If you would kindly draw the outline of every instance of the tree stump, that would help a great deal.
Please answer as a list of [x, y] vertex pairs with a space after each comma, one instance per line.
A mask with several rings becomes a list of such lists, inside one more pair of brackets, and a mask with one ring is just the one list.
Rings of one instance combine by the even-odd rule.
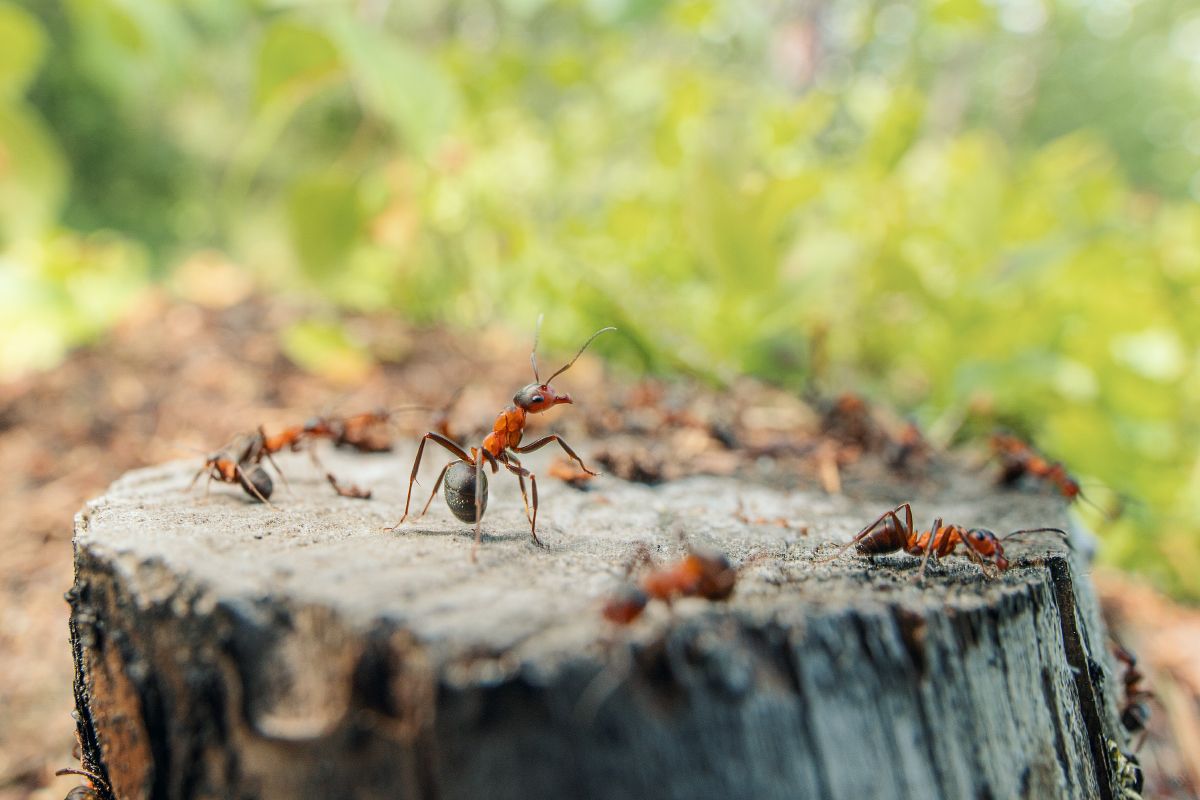
[[[299, 454], [282, 460], [292, 491], [276, 488], [277, 512], [250, 500], [234, 485], [186, 492], [195, 462], [130, 472], [76, 517], [76, 582], [70, 593], [80, 735], [86, 764], [107, 778], [119, 798], [851, 798], [1122, 798], [1107, 751], [1119, 738], [1105, 635], [1080, 557], [1049, 536], [1007, 547], [1014, 567], [994, 580], [960, 555], [933, 564], [923, 585], [913, 582], [918, 559], [902, 554], [869, 560], [852, 552], [831, 563], [817, 563], [884, 509], [910, 499], [922, 528], [936, 516], [997, 531], [1068, 523], [1057, 497], [999, 490], [982, 474], [953, 469], [936, 485], [872, 488], [832, 497], [813, 489], [781, 491], [729, 478], [695, 477], [651, 487], [602, 476], [585, 492], [543, 477], [539, 529], [545, 550], [532, 546], [517, 487], [495, 475], [478, 563], [470, 562], [471, 529], [452, 517], [439, 497], [427, 517], [388, 533], [402, 509], [412, 449], [385, 456], [328, 455], [326, 461], [341, 477], [375, 489], [370, 502], [337, 497]], [[664, 562], [682, 555], [681, 535], [694, 546], [718, 548], [743, 565], [735, 595], [723, 604], [688, 598], [669, 607], [653, 604], [635, 624], [619, 629], [601, 619], [600, 605], [620, 584], [639, 542]]]

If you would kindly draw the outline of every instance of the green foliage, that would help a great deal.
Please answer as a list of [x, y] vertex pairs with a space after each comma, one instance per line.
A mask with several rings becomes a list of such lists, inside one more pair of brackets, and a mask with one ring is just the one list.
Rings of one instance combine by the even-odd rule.
[[336, 309], [384, 310], [475, 327], [501, 316], [523, 327], [545, 310], [547, 344], [569, 347], [600, 324], [618, 324], [622, 336], [601, 338], [596, 349], [639, 368], [722, 381], [747, 372], [798, 388], [866, 386], [941, 430], [964, 418], [963, 436], [1002, 422], [1027, 432], [1079, 473], [1142, 502], [1105, 531], [1107, 559], [1152, 574], [1179, 593], [1200, 599], [1200, 314], [1200, 207], [1200, 144], [1186, 113], [1199, 99], [1194, 40], [1200, 21], [1183, 0], [1001, 3], [935, 0], [906, 4], [853, 0], [813, 10], [721, 0], [342, 4], [235, 0], [60, 0], [21, 7], [0, 1], [0, 145], [0, 282], [23, 339], [0, 338], [0, 362], [9, 372], [46, 363], [111, 322], [141, 283], [202, 247], [219, 247], [273, 289], [326, 303], [326, 316], [282, 333], [284, 352], [305, 368], [351, 382], [371, 369], [371, 356], [336, 323]]

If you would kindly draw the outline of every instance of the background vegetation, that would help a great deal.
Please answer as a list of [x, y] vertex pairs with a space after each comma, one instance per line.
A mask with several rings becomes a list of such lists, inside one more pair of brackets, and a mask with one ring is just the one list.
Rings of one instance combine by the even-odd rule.
[[257, 286], [313, 306], [313, 320], [279, 333], [298, 364], [352, 382], [374, 359], [337, 320], [344, 310], [398, 312], [412, 319], [474, 326], [502, 319], [527, 328], [538, 310], [552, 311], [545, 336], [567, 345], [598, 324], [618, 323], [626, 336], [597, 345], [635, 368], [724, 380], [744, 371], [798, 388], [861, 388], [910, 410], [936, 433], [963, 438], [1002, 421], [1029, 434], [1078, 473], [1138, 502], [1106, 530], [1105, 559], [1153, 576], [1176, 593], [1200, 599], [1200, 158], [1200, 12], [1191, 0], [681, 0], [406, 0], [346, 0], [0, 0], [0, 355], [0, 381], [45, 367], [106, 329], [153, 283], [199, 297]]

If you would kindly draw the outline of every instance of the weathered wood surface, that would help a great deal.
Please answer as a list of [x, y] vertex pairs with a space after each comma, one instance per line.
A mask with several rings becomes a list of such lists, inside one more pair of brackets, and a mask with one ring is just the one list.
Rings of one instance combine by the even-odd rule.
[[[300, 456], [284, 458], [293, 493], [278, 492], [279, 512], [248, 501], [234, 486], [184, 493], [195, 463], [180, 463], [130, 473], [76, 517], [76, 584], [71, 592], [82, 734], [90, 760], [105, 769], [118, 797], [593, 798], [1108, 798], [1114, 795], [1103, 750], [1116, 735], [1104, 636], [1080, 562], [1048, 538], [1008, 548], [1018, 565], [995, 581], [961, 557], [940, 562], [922, 587], [910, 581], [917, 561], [905, 555], [814, 563], [885, 507], [910, 498], [923, 527], [935, 516], [1001, 531], [1067, 522], [1055, 497], [998, 491], [981, 475], [960, 474], [940, 486], [852, 497], [770, 489], [729, 479], [693, 478], [652, 488], [603, 477], [587, 493], [544, 479], [540, 533], [548, 549], [532, 547], [516, 487], [495, 479], [478, 565], [469, 562], [470, 532], [439, 502], [426, 518], [395, 533], [381, 530], [399, 517], [411, 450], [391, 456], [327, 456], [341, 476], [376, 489], [371, 502], [334, 497]], [[618, 631], [601, 620], [598, 604], [617, 586], [636, 543], [648, 542], [664, 560], [680, 554], [679, 534], [748, 562], [730, 603], [684, 600], [671, 609], [655, 606], [632, 627]], [[734, 515], [739, 498], [750, 516], [785, 516], [808, 532], [742, 522]]]

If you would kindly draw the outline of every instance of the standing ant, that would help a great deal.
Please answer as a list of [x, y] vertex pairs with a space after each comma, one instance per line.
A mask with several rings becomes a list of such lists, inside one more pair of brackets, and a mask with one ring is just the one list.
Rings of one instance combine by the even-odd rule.
[[[599, 335], [616, 329], [610, 326], [598, 330], [587, 339], [573, 358], [543, 382], [539, 375], [536, 354], [541, 321], [539, 317], [530, 358], [535, 380], [516, 392], [512, 403], [497, 415], [491, 432], [484, 438], [481, 447], [471, 447], [469, 452], [447, 436], [437, 432], [428, 432], [422, 437], [411, 472], [404, 514], [390, 530], [394, 530], [408, 518], [413, 489], [426, 443], [432, 441], [450, 451], [457, 458], [444, 466], [420, 515], [424, 515], [442, 483], [446, 479], [446, 500], [455, 516], [465, 522], [475, 522], [475, 538], [470, 557], [474, 562], [481, 537], [481, 522], [486, 503], [486, 478], [483, 467], [488, 465], [495, 475], [500, 464], [517, 476], [534, 544], [542, 546], [536, 532], [538, 501], [536, 476], [522, 466], [514, 454], [534, 451], [555, 442], [589, 475], [596, 475], [558, 434], [550, 434], [524, 446], [520, 444], [529, 414], [541, 413], [559, 404], [574, 403], [569, 394], [558, 392], [549, 384], [554, 378], [568, 370]], [[526, 492], [525, 478], [531, 480], [532, 506]]]
[[196, 473], [188, 487], [189, 492], [201, 476], [207, 472], [209, 477], [205, 487], [206, 497], [214, 479], [220, 482], [240, 485], [248, 495], [271, 507], [269, 500], [274, 488], [273, 482], [261, 463], [263, 455], [270, 456], [260, 445], [261, 434], [242, 434], [222, 449], [208, 456], [204, 464]]
[[[677, 597], [699, 597], [712, 601], [726, 600], [732, 595], [738, 574], [724, 554], [700, 552], [693, 550], [678, 563], [659, 569], [655, 569], [643, 576], [638, 584], [627, 584], [603, 606], [602, 613], [605, 618], [617, 624], [629, 624], [640, 616], [651, 599], [657, 599], [669, 604]], [[650, 561], [648, 553], [643, 549], [637, 557], [641, 560]]]
[[[903, 551], [915, 556], [921, 556], [921, 564], [915, 580], [923, 580], [930, 556], [940, 558], [950, 555], [958, 545], [963, 544], [967, 557], [984, 568], [990, 566], [999, 571], [1006, 571], [1011, 565], [1004, 553], [1002, 541], [1016, 536], [1030, 533], [1051, 532], [1067, 537], [1066, 532], [1058, 528], [1048, 527], [1021, 529], [1000, 537], [989, 530], [978, 528], [969, 529], [956, 525], [943, 525], [942, 517], [936, 518], [929, 531], [919, 531], [914, 526], [911, 505], [906, 502], [882, 514], [862, 529], [832, 556], [818, 562], [823, 563], [837, 559], [853, 545], [860, 554], [871, 556]], [[905, 512], [903, 523], [897, 513], [901, 511]]]
[[1120, 714], [1121, 725], [1131, 734], [1145, 733], [1151, 713], [1147, 700], [1153, 699], [1157, 696], [1143, 684], [1144, 676], [1137, 666], [1137, 657], [1132, 651], [1114, 641], [1114, 656], [1124, 666], [1121, 678], [1123, 689], [1123, 704]]

